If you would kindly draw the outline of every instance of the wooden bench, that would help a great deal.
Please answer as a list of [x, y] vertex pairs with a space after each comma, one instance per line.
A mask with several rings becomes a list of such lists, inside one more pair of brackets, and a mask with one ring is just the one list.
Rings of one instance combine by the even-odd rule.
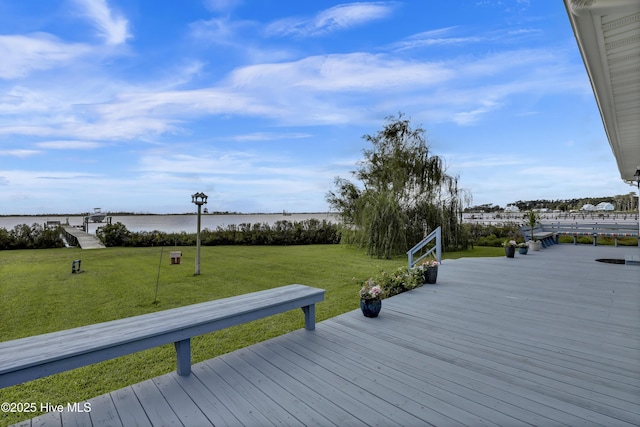
[[0, 388], [6, 387], [69, 370], [170, 343], [174, 343], [177, 357], [177, 373], [182, 376], [190, 376], [191, 369], [190, 338], [196, 336], [298, 308], [303, 310], [306, 330], [315, 330], [315, 304], [324, 300], [325, 290], [296, 284], [147, 314], [40, 335], [8, 341], [0, 343]]
[[559, 223], [546, 223], [542, 226], [545, 230], [554, 232], [556, 235], [556, 243], [559, 236], [572, 236], [574, 245], [577, 244], [577, 238], [581, 236], [593, 237], [593, 245], [597, 247], [597, 237], [614, 237], [614, 246], [618, 246], [618, 237], [638, 237], [638, 225], [633, 223], [567, 223]]
[[544, 229], [541, 224], [536, 224], [533, 230], [533, 238], [531, 235], [532, 230], [528, 225], [520, 226], [520, 231], [523, 236], [525, 241], [532, 240], [536, 241], [537, 240], [541, 241], [542, 247], [546, 248], [556, 243], [555, 232]]

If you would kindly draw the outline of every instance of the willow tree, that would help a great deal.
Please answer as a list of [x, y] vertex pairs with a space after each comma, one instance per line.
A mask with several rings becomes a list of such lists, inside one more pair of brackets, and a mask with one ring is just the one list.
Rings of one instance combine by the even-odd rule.
[[397, 254], [403, 254], [435, 228], [442, 226], [444, 249], [467, 248], [469, 241], [461, 226], [459, 217], [466, 194], [458, 187], [458, 178], [447, 174], [445, 164], [441, 158], [430, 153], [425, 136], [425, 130], [421, 128], [412, 129], [409, 121], [401, 114], [394, 116], [387, 117], [385, 126], [374, 135], [364, 135], [363, 138], [372, 145], [363, 151], [364, 159], [358, 162], [358, 167], [352, 174], [357, 182], [337, 177], [334, 190], [327, 193], [327, 200], [332, 208], [338, 212], [347, 228], [344, 234], [347, 241], [364, 247], [370, 255], [388, 258]]

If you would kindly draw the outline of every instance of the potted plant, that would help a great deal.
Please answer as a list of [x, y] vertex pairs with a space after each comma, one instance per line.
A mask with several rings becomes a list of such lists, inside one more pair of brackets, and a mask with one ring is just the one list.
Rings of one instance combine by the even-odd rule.
[[431, 284], [435, 284], [437, 279], [438, 267], [441, 264], [434, 258], [428, 258], [423, 260], [419, 266], [419, 268], [423, 271], [424, 283]]
[[382, 287], [378, 285], [370, 277], [360, 290], [360, 306], [364, 316], [372, 318], [377, 317], [381, 309], [382, 301], [384, 294]]
[[516, 241], [514, 240], [508, 240], [503, 243], [504, 248], [505, 246], [505, 251], [506, 257], [510, 258], [514, 258], [515, 254], [516, 245]]
[[518, 252], [521, 254], [526, 255], [528, 252], [528, 244], [523, 242], [517, 244]]
[[529, 225], [530, 231], [530, 240], [528, 243], [530, 248], [535, 251], [539, 251], [541, 248], [541, 242], [536, 240], [534, 236], [534, 229], [540, 218], [539, 214], [532, 210], [528, 212], [526, 217], [527, 221], [527, 225]]

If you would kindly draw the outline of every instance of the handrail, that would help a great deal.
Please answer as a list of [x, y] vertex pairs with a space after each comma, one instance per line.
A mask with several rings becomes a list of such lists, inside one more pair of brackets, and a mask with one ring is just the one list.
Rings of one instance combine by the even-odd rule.
[[[429, 255], [435, 251], [437, 261], [441, 263], [442, 253], [442, 236], [441, 227], [439, 226], [422, 240], [407, 252], [409, 269], [411, 269], [421, 260]], [[435, 246], [421, 256], [414, 260], [414, 255], [435, 238]]]

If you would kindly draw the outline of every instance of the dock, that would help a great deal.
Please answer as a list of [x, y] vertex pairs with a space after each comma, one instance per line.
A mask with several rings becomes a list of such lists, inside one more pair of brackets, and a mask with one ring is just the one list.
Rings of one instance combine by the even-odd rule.
[[64, 225], [63, 228], [65, 236], [68, 242], [72, 245], [81, 247], [83, 249], [98, 249], [105, 248], [104, 244], [94, 235], [88, 234], [84, 230], [74, 227]]
[[90, 407], [90, 411], [51, 412], [17, 425], [22, 426], [157, 426], [164, 425], [203, 426], [212, 425], [361, 426], [369, 425], [400, 426], [636, 426], [640, 424], [640, 266], [597, 262], [601, 258], [614, 259], [638, 254], [638, 247], [575, 246], [566, 244], [511, 257], [445, 260], [439, 268], [438, 282], [384, 300], [379, 318], [365, 318], [358, 309], [318, 323], [315, 332], [299, 330], [193, 365], [192, 375], [183, 378], [173, 372], [99, 396], [77, 405], [76, 409]]

